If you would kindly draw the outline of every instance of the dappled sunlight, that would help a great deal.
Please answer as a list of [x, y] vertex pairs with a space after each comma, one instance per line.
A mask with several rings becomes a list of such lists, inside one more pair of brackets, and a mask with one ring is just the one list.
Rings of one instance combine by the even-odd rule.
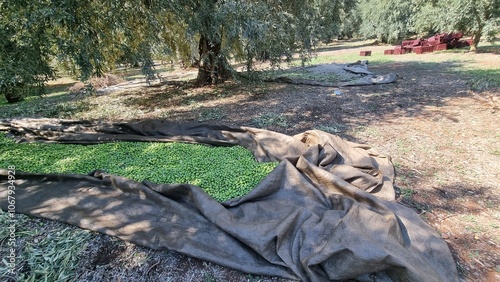
[[202, 187], [208, 193], [218, 200], [223, 201], [246, 194], [258, 184], [267, 174], [273, 170], [277, 163], [257, 163], [249, 150], [239, 146], [229, 147], [210, 147], [198, 144], [175, 143], [115, 142], [96, 145], [72, 145], [29, 143], [16, 144], [11, 140], [2, 136], [0, 141], [10, 145], [0, 148], [0, 167], [6, 167], [14, 163], [19, 171], [42, 173], [72, 173], [87, 174], [96, 170], [101, 170], [107, 173], [119, 175], [138, 181], [147, 180], [156, 183], [187, 183]]
[[[294, 137], [270, 131], [250, 128], [190, 125], [175, 125], [183, 132], [193, 128], [191, 135], [209, 139], [224, 140], [231, 136], [243, 144], [254, 141], [259, 147], [251, 152], [238, 146], [228, 147], [211, 147], [197, 145], [192, 151], [186, 150], [190, 144], [138, 143], [129, 151], [126, 142], [95, 145], [102, 153], [96, 152], [95, 156], [104, 157], [112, 166], [123, 152], [135, 154], [134, 149], [147, 162], [136, 171], [155, 183], [153, 171], [157, 166], [162, 171], [161, 158], [176, 153], [186, 155], [202, 168], [181, 164], [180, 171], [189, 175], [206, 176], [207, 185], [213, 183], [220, 194], [211, 197], [194, 185], [160, 185], [148, 181], [136, 182], [122, 177], [96, 172], [91, 175], [23, 175], [29, 180], [23, 185], [51, 188], [44, 193], [19, 189], [20, 212], [28, 212], [35, 209], [43, 216], [113, 235], [125, 240], [155, 249], [168, 248], [202, 258], [209, 258], [228, 267], [235, 266], [249, 272], [256, 266], [260, 273], [266, 267], [273, 276], [277, 268], [290, 276], [318, 270], [328, 272], [329, 277], [346, 278], [403, 264], [408, 277], [421, 277], [429, 274], [420, 270], [449, 272], [454, 276], [454, 269], [449, 267], [453, 262], [444, 242], [410, 210], [394, 203], [394, 190], [391, 182], [381, 182], [377, 170], [382, 171], [388, 179], [393, 177], [392, 166], [384, 156], [380, 156], [367, 146], [346, 142], [338, 137], [318, 131], [305, 132], [303, 136]], [[256, 179], [255, 171], [248, 173], [244, 166], [256, 164], [252, 153], [264, 158], [282, 160], [282, 165], [264, 180], [248, 196], [221, 204], [219, 197], [229, 198], [227, 193], [234, 197], [236, 192], [248, 182]], [[168, 124], [156, 121], [144, 121], [137, 124], [120, 124], [120, 130], [110, 130], [111, 126], [103, 127], [114, 134], [134, 132], [136, 136], [162, 138]], [[336, 262], [343, 262], [337, 251], [339, 246], [349, 251], [347, 259], [360, 262], [362, 269]], [[426, 251], [430, 245], [439, 255], [430, 256]], [[86, 189], [102, 191], [100, 195], [86, 194]], [[338, 165], [332, 174], [319, 165], [326, 167]], [[320, 253], [313, 252], [319, 244], [325, 246]], [[236, 187], [227, 187], [228, 180], [236, 181]], [[213, 167], [216, 160], [222, 161], [225, 166]], [[41, 178], [49, 186], [37, 186]], [[214, 238], [220, 238], [216, 244], [206, 244]], [[86, 146], [67, 146], [75, 151]], [[167, 149], [174, 146], [180, 147], [171, 152]], [[396, 262], [384, 259], [394, 256]], [[323, 262], [329, 269], [320, 269]], [[152, 171], [143, 173], [141, 167]], [[429, 260], [438, 263], [420, 263]]]
[[[333, 45], [325, 48], [325, 54], [320, 53], [316, 62], [329, 62], [368, 59], [377, 73], [392, 71], [400, 76], [394, 84], [337, 88], [282, 85], [274, 83], [241, 84], [232, 82], [221, 85], [193, 88], [187, 84], [164, 85], [156, 87], [131, 89], [125, 92], [109, 93], [85, 98], [91, 108], [71, 110], [73, 102], [56, 102], [59, 117], [65, 106], [71, 118], [100, 118], [112, 120], [157, 118], [168, 121], [217, 123], [265, 128], [291, 135], [315, 128], [339, 135], [353, 141], [365, 143], [391, 156], [397, 171], [396, 184], [401, 192], [399, 203], [409, 208], [403, 218], [385, 212], [383, 208], [369, 209], [371, 201], [360, 201], [360, 214], [373, 215], [369, 225], [360, 224], [366, 234], [364, 241], [382, 243], [392, 241], [408, 248], [408, 230], [404, 229], [406, 223], [422, 219], [444, 238], [452, 250], [458, 266], [483, 268], [494, 264], [498, 243], [498, 188], [498, 136], [495, 122], [498, 110], [489, 104], [489, 95], [495, 95], [500, 75], [494, 58], [486, 62], [482, 54], [456, 50], [423, 55], [411, 54], [385, 57], [378, 53], [389, 46], [372, 46], [367, 42], [351, 48]], [[217, 201], [246, 194], [245, 185], [254, 187], [259, 183], [255, 175], [266, 175], [275, 167], [273, 163], [242, 170], [240, 166], [246, 157], [226, 150], [220, 174], [209, 172], [215, 167], [213, 153], [204, 146], [195, 146], [190, 149], [176, 148], [179, 153], [194, 161], [197, 167], [170, 151], [170, 145], [155, 143], [117, 143], [85, 146], [68, 145], [68, 154], [61, 148], [53, 151], [39, 144], [17, 144], [13, 146], [0, 140], [0, 167], [19, 161], [19, 170], [29, 170], [87, 173], [97, 168], [139, 181], [147, 180], [156, 183], [188, 183], [201, 187], [212, 196], [211, 182], [229, 190]], [[94, 204], [74, 198], [63, 204], [47, 201], [40, 210], [62, 210], [64, 205], [86, 209], [96, 220], [83, 220], [79, 223], [95, 228], [92, 223], [102, 224], [111, 219], [109, 226], [128, 239], [133, 238], [132, 229], [142, 234], [133, 241], [142, 244], [141, 236], [158, 232], [159, 236], [174, 243], [176, 248], [182, 251], [181, 240], [194, 240], [208, 229], [182, 225], [192, 214], [188, 211], [183, 215], [170, 215], [168, 204], [162, 211], [151, 211], [140, 205], [150, 195], [142, 190], [144, 185], [155, 185], [146, 181], [122, 190], [128, 193], [133, 190], [138, 203], [128, 206], [111, 192], [103, 205]], [[44, 99], [33, 99], [17, 105], [18, 111], [7, 104], [8, 116], [14, 113], [41, 115], [50, 104], [34, 104]], [[179, 203], [188, 202], [192, 185], [162, 186], [161, 191]], [[348, 209], [347, 201], [335, 202], [346, 192], [335, 187], [330, 190], [332, 201], [329, 205]], [[139, 209], [149, 220], [134, 219], [130, 226], [120, 223], [126, 217], [139, 216], [139, 212], [115, 213], [121, 209]], [[353, 191], [375, 179], [354, 175], [350, 179]], [[176, 230], [154, 230], [151, 222], [176, 224]], [[97, 197], [95, 189], [79, 188], [75, 192]], [[373, 50], [373, 57], [359, 57], [360, 49]], [[212, 238], [225, 243], [226, 238], [222, 233]], [[375, 258], [360, 249], [360, 253], [370, 260]], [[390, 255], [376, 260], [390, 263]], [[271, 192], [260, 191], [262, 198], [268, 198]], [[286, 144], [280, 144], [282, 153], [287, 150]], [[422, 250], [436, 246], [430, 242]], [[227, 215], [221, 213], [220, 219], [229, 219]], [[324, 246], [312, 245], [316, 251]], [[21, 105], [33, 105], [33, 110]], [[55, 155], [60, 157], [56, 162], [52, 159]], [[45, 155], [35, 157], [42, 150]], [[179, 174], [178, 178], [171, 178], [172, 174]], [[351, 192], [358, 196], [365, 192]], [[161, 198], [154, 199], [163, 205]], [[46, 101], [55, 102], [51, 96]], [[322, 176], [325, 182], [332, 180]], [[288, 186], [282, 190], [291, 191]]]

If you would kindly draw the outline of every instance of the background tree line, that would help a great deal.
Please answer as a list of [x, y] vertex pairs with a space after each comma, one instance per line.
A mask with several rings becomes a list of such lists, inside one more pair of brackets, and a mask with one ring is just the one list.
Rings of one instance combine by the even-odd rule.
[[383, 42], [394, 43], [408, 36], [425, 35], [439, 32], [462, 31], [473, 36], [474, 43], [471, 49], [475, 50], [482, 36], [493, 38], [499, 31], [500, 3], [496, 0], [413, 0], [404, 2], [392, 0], [190, 0], [183, 1], [161, 0], [41, 0], [9, 0], [0, 2], [0, 90], [9, 102], [16, 102], [28, 95], [42, 93], [45, 82], [55, 77], [56, 69], [63, 70], [84, 81], [92, 76], [99, 76], [121, 64], [140, 66], [146, 75], [152, 73], [153, 59], [168, 58], [184, 64], [198, 67], [197, 85], [202, 85], [222, 82], [236, 74], [229, 62], [234, 61], [245, 62], [247, 70], [251, 71], [255, 60], [269, 60], [274, 67], [292, 59], [293, 54], [298, 54], [305, 61], [312, 55], [315, 47], [322, 42], [326, 43], [337, 37], [349, 38], [354, 37], [375, 38]]

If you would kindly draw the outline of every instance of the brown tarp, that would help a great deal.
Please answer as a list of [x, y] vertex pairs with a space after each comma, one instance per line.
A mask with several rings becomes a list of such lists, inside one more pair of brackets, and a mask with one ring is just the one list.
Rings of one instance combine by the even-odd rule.
[[[253, 274], [277, 276], [306, 281], [326, 281], [352, 279], [363, 281], [458, 281], [457, 271], [446, 242], [413, 211], [394, 201], [394, 170], [390, 159], [367, 146], [346, 141], [336, 136], [315, 130], [292, 136], [254, 128], [199, 124], [175, 124], [158, 120], [114, 124], [43, 119], [39, 120], [8, 120], [0, 122], [0, 130], [7, 130], [22, 140], [88, 144], [113, 141], [179, 141], [218, 145], [241, 145], [251, 150], [259, 161], [279, 160], [280, 164], [253, 190], [244, 197], [218, 203], [197, 186], [177, 184], [157, 184], [146, 181], [140, 182], [96, 171], [87, 175], [35, 174], [16, 172], [16, 212], [60, 221], [107, 234], [157, 250], [168, 249]], [[0, 170], [0, 208], [7, 210], [7, 170]]]

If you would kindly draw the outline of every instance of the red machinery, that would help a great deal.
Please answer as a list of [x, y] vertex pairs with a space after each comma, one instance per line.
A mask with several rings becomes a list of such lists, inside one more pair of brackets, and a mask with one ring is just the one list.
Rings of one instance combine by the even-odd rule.
[[404, 40], [400, 46], [397, 46], [393, 49], [385, 50], [383, 54], [402, 54], [414, 52], [414, 53], [419, 54], [430, 52], [463, 47], [470, 46], [472, 39], [461, 40], [463, 33], [443, 33], [441, 34], [437, 34], [433, 36], [426, 39], [421, 38], [413, 40]]

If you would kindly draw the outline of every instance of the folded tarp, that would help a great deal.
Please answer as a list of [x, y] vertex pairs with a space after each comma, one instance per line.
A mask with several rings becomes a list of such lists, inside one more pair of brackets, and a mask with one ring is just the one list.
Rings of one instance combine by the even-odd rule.
[[[446, 242], [412, 210], [396, 203], [393, 185], [394, 170], [389, 157], [378, 153], [368, 146], [349, 142], [330, 134], [315, 130], [292, 136], [255, 128], [200, 124], [175, 124], [160, 120], [151, 120], [134, 123], [105, 123], [53, 120], [2, 120], [0, 129], [8, 131], [22, 141], [36, 141], [88, 144], [117, 141], [173, 141], [192, 142], [213, 145], [241, 145], [252, 151], [258, 161], [279, 160], [280, 164], [255, 188], [247, 195], [220, 204], [198, 187], [184, 184], [157, 184], [146, 181], [140, 182], [98, 171], [85, 175], [39, 174], [16, 172], [16, 212], [64, 222], [118, 237], [124, 240], [157, 250], [168, 249], [252, 274], [276, 276], [307, 281], [326, 281], [352, 279], [363, 281], [458, 281], [457, 271]], [[0, 170], [0, 208], [7, 210], [7, 170]]]

